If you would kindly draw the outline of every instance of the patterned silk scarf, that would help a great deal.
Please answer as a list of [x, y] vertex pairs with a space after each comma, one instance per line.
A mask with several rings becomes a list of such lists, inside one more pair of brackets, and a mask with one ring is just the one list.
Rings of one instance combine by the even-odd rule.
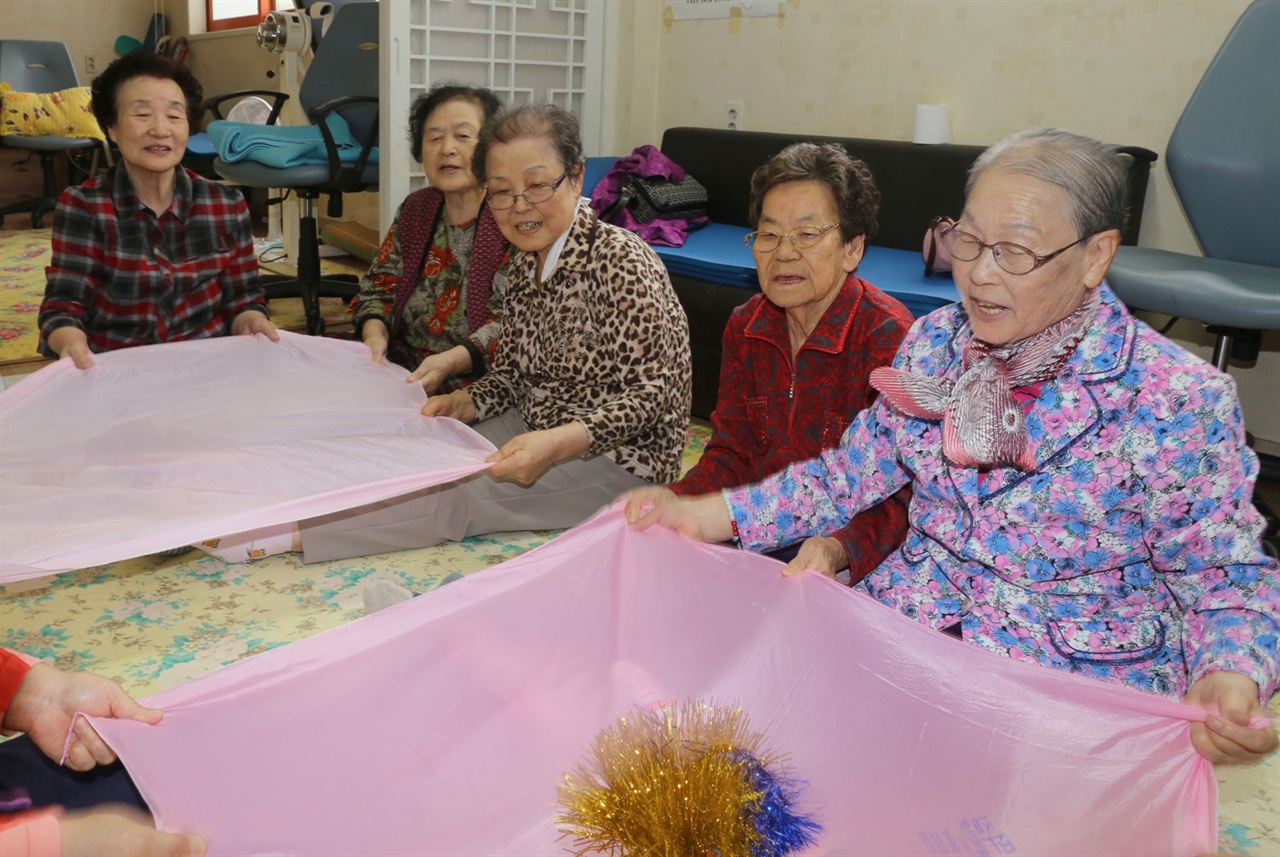
[[1018, 342], [996, 346], [974, 337], [964, 349], [964, 371], [956, 381], [924, 376], [886, 367], [871, 371], [870, 382], [897, 409], [914, 418], [943, 420], [943, 454], [956, 466], [986, 468], [1009, 465], [1028, 471], [1036, 465], [1034, 452], [1028, 446], [1023, 411], [1011, 390], [1053, 378], [1075, 350], [1094, 319], [1098, 304], [1098, 289], [1089, 289], [1082, 304], [1066, 317], [1042, 331]]

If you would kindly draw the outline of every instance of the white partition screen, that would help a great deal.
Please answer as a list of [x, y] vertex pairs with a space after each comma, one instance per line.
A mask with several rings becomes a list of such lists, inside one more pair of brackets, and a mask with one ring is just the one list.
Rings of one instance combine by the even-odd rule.
[[408, 110], [414, 99], [436, 83], [448, 81], [490, 87], [507, 105], [550, 102], [574, 113], [581, 122], [586, 151], [595, 154], [600, 138], [601, 88], [605, 0], [383, 0], [383, 22], [384, 66], [383, 171], [381, 218], [385, 229], [403, 196], [426, 184], [420, 166], [410, 159], [406, 133]]

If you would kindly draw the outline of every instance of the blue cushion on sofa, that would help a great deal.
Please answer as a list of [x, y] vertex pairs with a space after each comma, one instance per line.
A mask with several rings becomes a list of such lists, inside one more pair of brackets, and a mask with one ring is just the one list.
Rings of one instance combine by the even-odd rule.
[[[669, 273], [746, 290], [758, 290], [758, 281], [753, 254], [743, 240], [750, 231], [747, 227], [718, 223], [712, 223], [691, 233], [682, 247], [653, 246]], [[857, 272], [861, 277], [901, 301], [916, 318], [959, 299], [952, 278], [947, 275], [926, 276], [923, 272], [923, 262], [920, 252], [871, 246], [867, 250]], [[583, 193], [586, 197], [617, 159], [613, 157], [592, 157], [586, 159]]]
[[584, 169], [582, 196], [590, 198], [595, 187], [616, 162], [619, 158], [612, 156], [597, 156], [595, 157], [587, 157]]
[[949, 274], [925, 275], [921, 252], [873, 246], [869, 246], [857, 270], [858, 275], [901, 302], [917, 318], [960, 299], [953, 280]]
[[[655, 246], [655, 250], [671, 273], [745, 289], [757, 289], [758, 283], [753, 255], [743, 242], [743, 237], [750, 231], [744, 227], [713, 223], [691, 234], [682, 248]], [[950, 275], [924, 275], [920, 252], [872, 246], [867, 249], [858, 271], [858, 275], [903, 303], [917, 318], [959, 299], [958, 294]]]
[[752, 289], [758, 286], [753, 254], [742, 240], [751, 231], [746, 227], [724, 224], [712, 223], [691, 233], [682, 247], [653, 246], [655, 250], [670, 272], [726, 285]]

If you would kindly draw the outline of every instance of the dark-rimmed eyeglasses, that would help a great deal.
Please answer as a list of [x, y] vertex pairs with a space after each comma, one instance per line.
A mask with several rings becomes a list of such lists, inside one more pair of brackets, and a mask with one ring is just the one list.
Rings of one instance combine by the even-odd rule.
[[522, 198], [531, 205], [536, 205], [547, 201], [553, 196], [558, 188], [570, 175], [568, 170], [551, 183], [538, 183], [528, 186], [523, 193], [516, 194], [508, 190], [488, 191], [488, 198], [490, 209], [503, 210], [513, 208], [517, 199]]
[[744, 241], [750, 249], [764, 253], [770, 253], [777, 250], [784, 238], [790, 241], [793, 246], [799, 250], [809, 249], [819, 243], [827, 233], [839, 226], [838, 223], [822, 227], [815, 227], [809, 226], [798, 228], [784, 234], [768, 231], [754, 231], [745, 236]]
[[1087, 240], [1091, 236], [1084, 236], [1057, 250], [1045, 255], [1040, 255], [1026, 247], [1015, 243], [1005, 242], [985, 243], [973, 235], [960, 229], [953, 228], [945, 234], [951, 241], [951, 256], [956, 260], [970, 262], [977, 260], [984, 250], [990, 250], [994, 260], [1001, 269], [1013, 275], [1025, 275], [1043, 266], [1067, 250]]

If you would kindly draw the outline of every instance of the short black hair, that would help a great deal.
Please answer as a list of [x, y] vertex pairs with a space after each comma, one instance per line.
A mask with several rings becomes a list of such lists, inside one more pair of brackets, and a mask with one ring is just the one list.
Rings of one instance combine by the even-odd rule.
[[485, 160], [491, 145], [508, 143], [518, 139], [539, 138], [545, 139], [557, 153], [567, 174], [575, 178], [583, 173], [585, 163], [579, 123], [574, 115], [552, 104], [526, 105], [510, 108], [486, 124], [479, 137], [472, 159], [472, 171], [481, 185], [488, 179]]
[[840, 224], [842, 240], [847, 242], [862, 234], [869, 243], [877, 231], [881, 195], [873, 175], [865, 162], [852, 156], [839, 144], [803, 142], [790, 145], [753, 172], [749, 208], [749, 222], [753, 229], [758, 228], [765, 195], [775, 186], [789, 182], [817, 181], [831, 192]]
[[137, 77], [147, 77], [174, 81], [183, 92], [186, 102], [188, 123], [193, 130], [197, 127], [202, 113], [203, 87], [187, 66], [171, 58], [141, 50], [137, 50], [113, 61], [91, 84], [91, 103], [93, 114], [104, 132], [118, 123], [118, 92], [126, 82]]
[[482, 127], [501, 111], [502, 104], [495, 94], [487, 88], [469, 86], [453, 83], [442, 83], [431, 87], [428, 92], [418, 97], [411, 107], [408, 133], [411, 147], [411, 155], [416, 162], [422, 163], [422, 140], [425, 124], [429, 116], [437, 107], [451, 100], [463, 100], [474, 104], [479, 107], [482, 113]]

